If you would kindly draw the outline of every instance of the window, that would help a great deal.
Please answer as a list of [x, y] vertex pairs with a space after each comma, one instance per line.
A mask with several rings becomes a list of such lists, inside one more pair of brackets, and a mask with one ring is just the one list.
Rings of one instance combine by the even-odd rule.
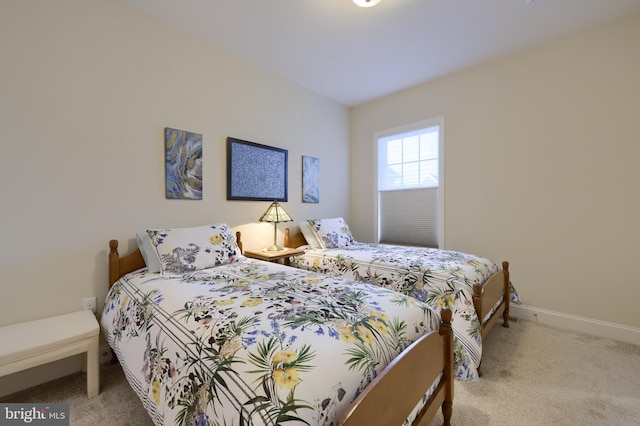
[[404, 244], [433, 247], [439, 247], [441, 243], [442, 191], [441, 181], [442, 147], [442, 118], [389, 131], [377, 138], [378, 146], [378, 240], [382, 243]]
[[439, 166], [438, 162], [439, 142], [439, 126], [433, 126], [428, 128], [420, 129], [415, 131], [394, 135], [379, 139], [378, 174], [378, 190], [390, 190], [438, 187], [439, 179]]

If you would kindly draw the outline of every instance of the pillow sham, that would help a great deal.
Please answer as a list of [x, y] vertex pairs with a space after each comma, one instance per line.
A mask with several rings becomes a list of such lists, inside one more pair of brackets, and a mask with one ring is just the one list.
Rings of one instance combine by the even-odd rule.
[[[149, 261], [148, 268], [159, 262], [161, 273], [184, 273], [235, 262], [244, 257], [241, 253], [234, 236], [227, 224], [214, 224], [210, 225], [190, 228], [160, 229], [150, 229], [146, 230], [152, 250], [152, 254], [148, 252]], [[143, 238], [143, 247], [146, 244]], [[149, 251], [147, 246], [144, 251]]]
[[308, 222], [315, 234], [322, 248], [337, 248], [349, 246], [355, 242], [355, 241], [346, 222], [341, 216], [337, 218], [323, 219], [310, 219]]
[[311, 226], [307, 221], [304, 221], [299, 223], [300, 230], [304, 237], [310, 247], [314, 249], [323, 248], [317, 238]]
[[145, 262], [148, 271], [154, 273], [161, 272], [161, 262], [157, 252], [153, 246], [150, 239], [149, 235], [146, 230], [136, 233], [137, 244]]

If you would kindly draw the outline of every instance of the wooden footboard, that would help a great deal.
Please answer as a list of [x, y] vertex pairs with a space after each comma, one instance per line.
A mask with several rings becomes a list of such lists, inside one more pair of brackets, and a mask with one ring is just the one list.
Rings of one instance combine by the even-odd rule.
[[451, 327], [451, 311], [444, 308], [439, 332], [433, 332], [423, 336], [411, 345], [397, 357], [384, 369], [352, 404], [350, 410], [343, 415], [337, 424], [346, 426], [371, 425], [401, 425], [434, 382], [442, 375], [438, 386], [414, 421], [412, 425], [428, 425], [441, 408], [445, 425], [450, 425], [454, 393], [453, 384], [453, 333]]
[[[509, 286], [510, 281], [509, 272], [509, 262], [502, 261], [503, 270], [498, 272], [488, 279], [484, 284], [475, 284], [473, 287], [474, 294], [473, 299], [475, 308], [480, 324], [482, 342], [484, 343], [487, 335], [497, 322], [502, 315], [504, 327], [509, 327], [510, 287]], [[478, 375], [482, 376], [481, 365], [477, 366]], [[484, 318], [497, 306], [489, 318]]]
[[[509, 263], [505, 261], [502, 264], [503, 269], [492, 276], [483, 284], [476, 284], [473, 286], [474, 294], [473, 298], [475, 307], [481, 326], [483, 340], [502, 315], [504, 327], [509, 327], [509, 308], [510, 304], [509, 275]], [[484, 319], [498, 303], [499, 305], [488, 319]]]

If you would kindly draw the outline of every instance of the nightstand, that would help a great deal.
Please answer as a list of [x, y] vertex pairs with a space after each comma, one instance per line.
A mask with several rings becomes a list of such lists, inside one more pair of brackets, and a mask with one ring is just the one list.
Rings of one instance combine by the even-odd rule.
[[273, 262], [278, 262], [282, 261], [285, 265], [289, 265], [289, 258], [292, 256], [304, 253], [304, 250], [300, 249], [291, 248], [287, 248], [281, 251], [274, 251], [252, 250], [247, 250], [243, 253], [246, 257], [268, 261]]

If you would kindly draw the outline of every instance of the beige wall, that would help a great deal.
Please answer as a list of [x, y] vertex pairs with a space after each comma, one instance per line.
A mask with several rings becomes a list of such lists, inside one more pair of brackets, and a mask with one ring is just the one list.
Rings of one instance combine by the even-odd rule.
[[[348, 173], [348, 109], [250, 64], [194, 36], [132, 8], [122, 1], [24, 1], [3, 2], [0, 11], [0, 51], [2, 74], [0, 81], [0, 162], [2, 217], [0, 228], [3, 249], [0, 258], [0, 325], [79, 310], [84, 297], [97, 296], [100, 310], [107, 290], [107, 245], [110, 238], [120, 239], [125, 251], [134, 247], [134, 231], [150, 226], [165, 227], [191, 226], [220, 221], [261, 233], [257, 236], [244, 235], [250, 246], [267, 245], [272, 237], [272, 226], [255, 224], [269, 203], [226, 201], [226, 136], [231, 136], [289, 150], [289, 202], [283, 205], [293, 218], [349, 214]], [[166, 200], [164, 190], [164, 126], [203, 133], [203, 201]], [[320, 204], [301, 203], [301, 155], [321, 158]]]
[[640, 166], [640, 14], [630, 18], [476, 67], [352, 109], [351, 117], [352, 146], [351, 203], [352, 229], [360, 240], [374, 239], [373, 133], [441, 115], [445, 117], [445, 248], [476, 253], [493, 259], [511, 261], [512, 279], [527, 306], [633, 327], [640, 327], [640, 280], [636, 271], [640, 252]]

